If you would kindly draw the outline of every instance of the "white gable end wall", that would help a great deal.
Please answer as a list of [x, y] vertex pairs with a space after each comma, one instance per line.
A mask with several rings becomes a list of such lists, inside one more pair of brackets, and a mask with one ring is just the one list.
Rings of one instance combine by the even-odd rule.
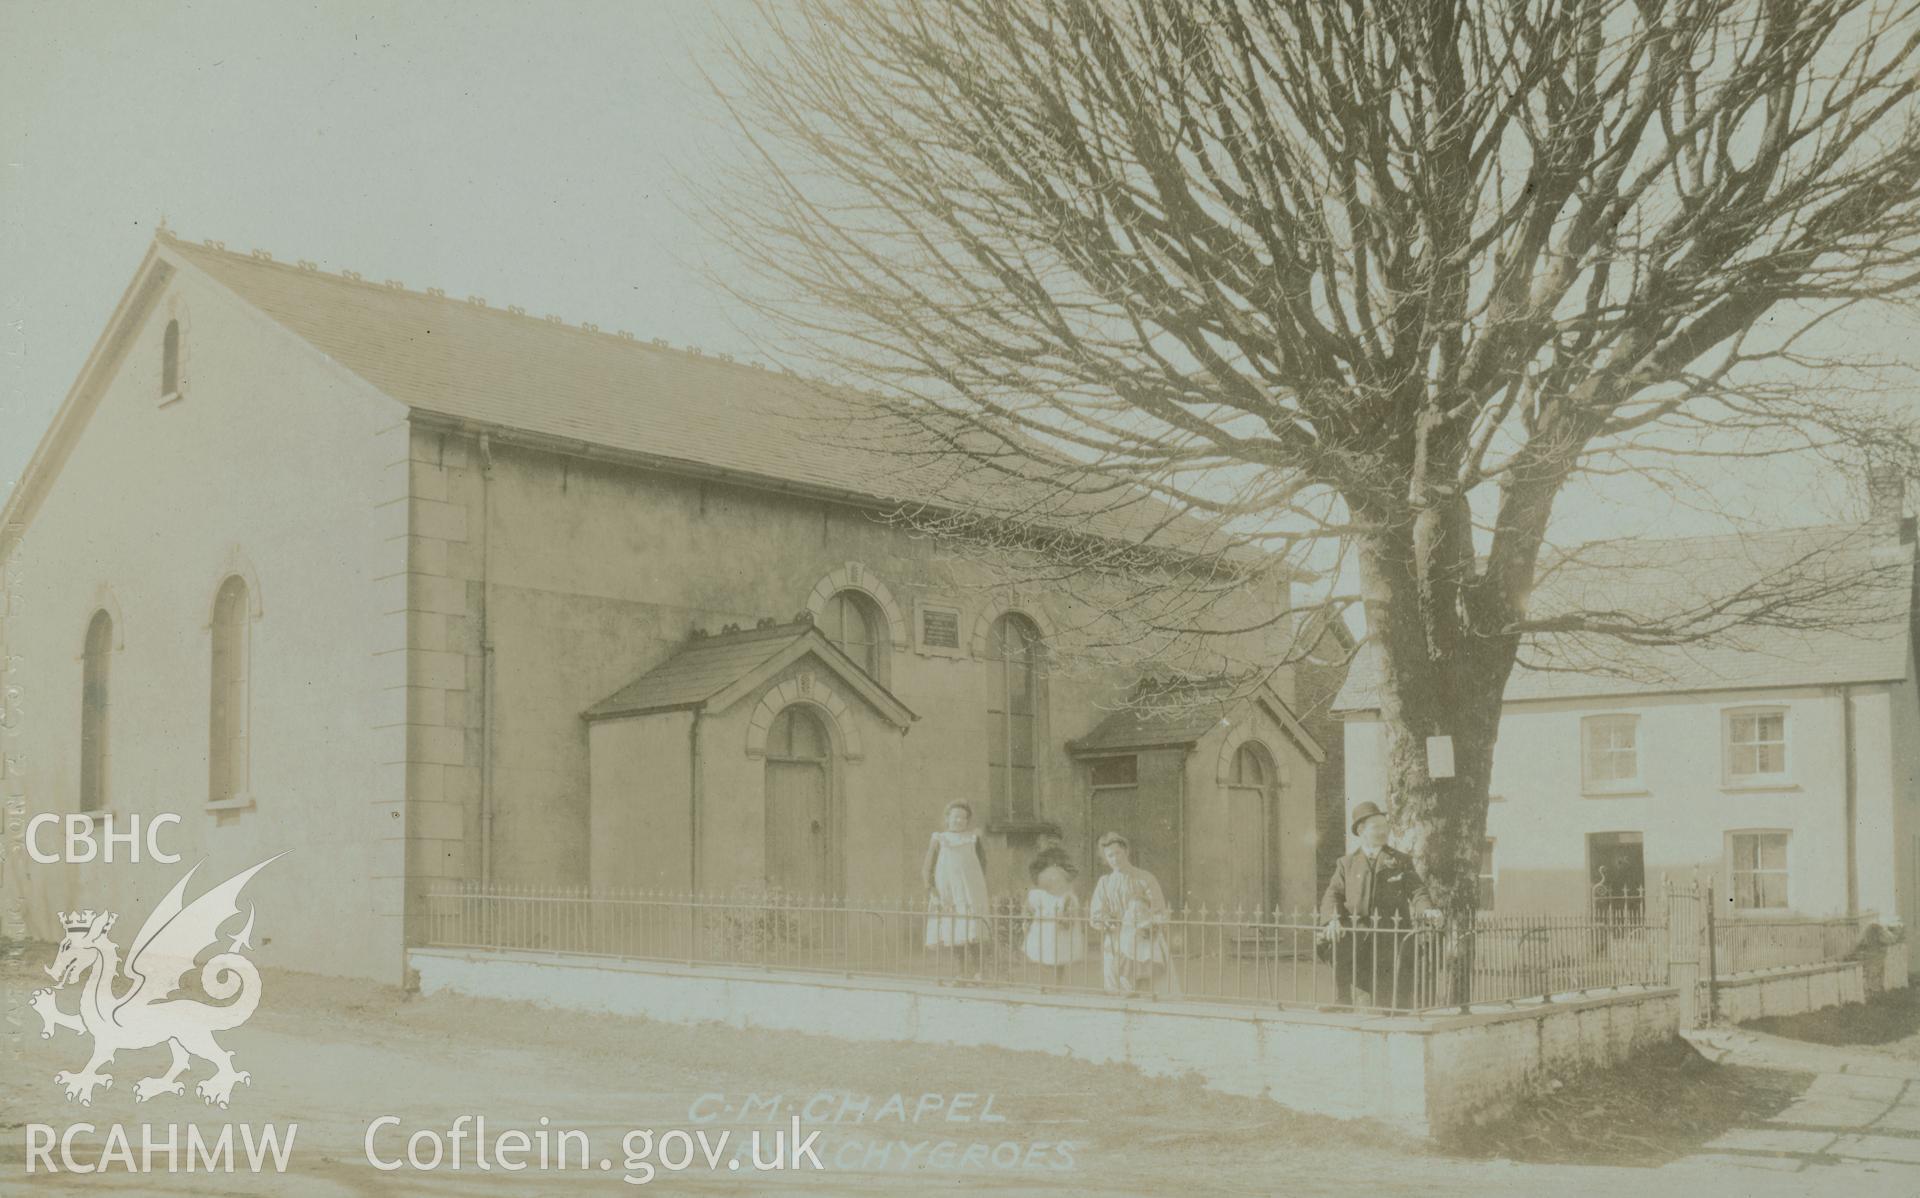
[[[406, 412], [190, 266], [180, 265], [151, 308], [130, 314], [138, 325], [110, 377], [82, 381], [69, 405], [98, 401], [91, 415], [68, 425], [71, 444], [44, 446], [37, 502], [17, 506], [24, 528], [10, 556], [5, 651], [13, 656], [22, 716], [13, 741], [28, 813], [76, 811], [79, 800], [82, 645], [90, 617], [103, 604], [116, 614], [115, 645], [109, 664], [107, 809], [119, 824], [172, 811], [183, 819], [161, 842], [181, 863], [24, 864], [31, 933], [55, 935], [55, 911], [72, 907], [114, 908], [131, 924], [197, 859], [208, 883], [271, 855], [292, 850], [250, 884], [259, 960], [270, 965], [399, 980], [403, 819], [401, 767], [405, 717], [386, 718], [396, 696], [404, 703], [405, 616], [380, 580], [406, 570]], [[212, 602], [222, 579], [235, 572], [248, 580], [247, 808], [208, 808]], [[186, 375], [180, 399], [161, 404], [161, 337], [173, 315], [181, 316]]]

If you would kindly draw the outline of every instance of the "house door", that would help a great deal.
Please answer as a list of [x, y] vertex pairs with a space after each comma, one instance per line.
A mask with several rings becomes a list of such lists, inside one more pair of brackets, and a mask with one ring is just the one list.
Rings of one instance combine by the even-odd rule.
[[1589, 885], [1593, 909], [1603, 915], [1636, 916], [1644, 909], [1645, 873], [1642, 834], [1637, 832], [1592, 833], [1588, 837]]
[[765, 772], [766, 816], [766, 885], [789, 894], [820, 896], [833, 894], [830, 743], [820, 719], [804, 706], [788, 706], [775, 719], [766, 741]]

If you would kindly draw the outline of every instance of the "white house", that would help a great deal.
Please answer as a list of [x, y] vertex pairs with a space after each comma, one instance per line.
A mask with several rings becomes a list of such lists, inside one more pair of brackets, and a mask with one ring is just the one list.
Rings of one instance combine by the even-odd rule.
[[[1794, 578], [1802, 593], [1820, 595], [1819, 579], [1873, 578], [1865, 590], [1836, 585], [1811, 619], [1747, 628], [1724, 642], [1660, 648], [1537, 642], [1524, 647], [1505, 694], [1482, 859], [1481, 904], [1497, 911], [1578, 910], [1595, 894], [1659, 886], [1662, 874], [1711, 876], [1727, 915], [1878, 913], [1884, 920], [1920, 918], [1920, 692], [1915, 675], [1912, 522], [1901, 520], [1899, 490], [1880, 489], [1869, 525], [1795, 529], [1753, 537], [1700, 538], [1591, 547], [1549, 571], [1535, 607], [1569, 599], [1585, 608], [1680, 611], [1753, 580], [1769, 586]], [[1346, 797], [1349, 805], [1384, 795], [1385, 734], [1378, 710], [1376, 660], [1363, 648], [1334, 707], [1345, 720]]]

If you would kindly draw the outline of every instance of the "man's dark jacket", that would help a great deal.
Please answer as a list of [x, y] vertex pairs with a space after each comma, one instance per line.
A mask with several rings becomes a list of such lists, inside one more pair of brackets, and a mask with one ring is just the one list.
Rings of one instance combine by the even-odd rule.
[[1321, 916], [1330, 919], [1338, 916], [1345, 925], [1369, 926], [1377, 914], [1381, 925], [1390, 927], [1397, 916], [1403, 929], [1433, 905], [1424, 881], [1410, 856], [1389, 846], [1382, 847], [1377, 862], [1369, 862], [1363, 850], [1357, 849], [1338, 861], [1321, 902]]

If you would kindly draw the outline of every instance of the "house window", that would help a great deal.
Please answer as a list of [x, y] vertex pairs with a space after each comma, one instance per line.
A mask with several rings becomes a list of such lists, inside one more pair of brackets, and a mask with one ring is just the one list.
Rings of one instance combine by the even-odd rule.
[[180, 377], [180, 322], [176, 319], [168, 322], [163, 333], [161, 397], [170, 397], [178, 394]]
[[1638, 716], [1620, 714], [1588, 717], [1582, 721], [1583, 751], [1583, 788], [1585, 792], [1599, 794], [1636, 790], [1640, 788], [1640, 776], [1638, 746]]
[[884, 683], [889, 640], [885, 615], [871, 597], [858, 590], [844, 589], [832, 594], [823, 608], [819, 624], [821, 631], [871, 677]]
[[1495, 904], [1495, 868], [1494, 864], [1495, 840], [1490, 837], [1482, 840], [1479, 856], [1477, 886], [1476, 909], [1482, 911], [1491, 911]]
[[227, 578], [216, 595], [212, 628], [209, 740], [209, 801], [216, 804], [239, 799], [248, 794], [249, 732], [248, 590], [245, 581], [237, 575]]
[[1727, 711], [1725, 717], [1726, 777], [1733, 784], [1764, 782], [1784, 780], [1788, 772], [1786, 722], [1786, 710], [1782, 708], [1751, 708]]
[[113, 637], [113, 620], [106, 610], [98, 610], [90, 621], [83, 648], [83, 687], [81, 721], [80, 805], [82, 811], [102, 811], [107, 803], [108, 765], [109, 669]]
[[1023, 615], [1007, 612], [992, 623], [988, 639], [988, 765], [992, 815], [996, 821], [1017, 823], [1033, 820], [1037, 815], [1039, 722], [1044, 696], [1043, 660], [1044, 648], [1037, 628]]
[[1788, 908], [1788, 834], [1784, 832], [1756, 832], [1733, 832], [1729, 838], [1731, 855], [1730, 872], [1731, 893], [1735, 910], [1777, 910]]

